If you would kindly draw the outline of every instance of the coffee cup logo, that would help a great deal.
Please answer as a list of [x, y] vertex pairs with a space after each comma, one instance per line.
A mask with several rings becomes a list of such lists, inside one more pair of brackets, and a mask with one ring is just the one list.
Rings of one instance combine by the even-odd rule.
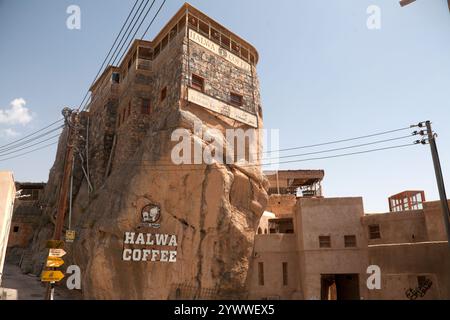
[[154, 228], [159, 228], [160, 226], [159, 221], [160, 223], [161, 216], [161, 212], [160, 208], [156, 205], [151, 204], [144, 207], [143, 207], [141, 211], [142, 221], [143, 224]]

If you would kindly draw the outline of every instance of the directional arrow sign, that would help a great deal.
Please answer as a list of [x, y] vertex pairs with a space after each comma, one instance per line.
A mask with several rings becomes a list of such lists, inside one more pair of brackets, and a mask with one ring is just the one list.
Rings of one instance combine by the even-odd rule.
[[64, 241], [60, 240], [48, 240], [46, 246], [47, 248], [52, 249], [62, 249], [64, 246]]
[[60, 258], [64, 256], [65, 254], [66, 256], [66, 253], [64, 249], [50, 249], [49, 256], [50, 257], [56, 258]]
[[46, 266], [49, 267], [54, 267], [56, 268], [62, 266], [64, 264], [64, 260], [58, 257], [55, 257], [49, 256], [47, 260]]
[[41, 281], [46, 282], [57, 282], [61, 281], [64, 277], [64, 274], [60, 271], [59, 270], [57, 271], [45, 270], [47, 271], [43, 271], [41, 277]]

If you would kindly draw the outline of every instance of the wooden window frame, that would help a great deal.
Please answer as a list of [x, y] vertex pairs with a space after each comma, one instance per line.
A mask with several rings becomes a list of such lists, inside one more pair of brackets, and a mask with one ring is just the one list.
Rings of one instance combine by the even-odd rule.
[[319, 236], [319, 247], [322, 248], [331, 248], [331, 236]]
[[357, 240], [356, 235], [344, 235], [344, 246], [347, 248], [356, 248], [357, 246]]
[[[243, 99], [244, 99], [243, 95], [239, 94], [235, 92], [230, 92], [230, 104], [234, 105], [232, 106], [242, 107], [243, 105]], [[238, 98], [239, 101], [236, 101], [232, 98], [234, 97]]]
[[[201, 92], [204, 92], [205, 80], [204, 78], [196, 74], [192, 74], [191, 77], [191, 86], [192, 88]], [[193, 80], [196, 79], [196, 81]], [[199, 84], [197, 82], [198, 80]]]
[[[380, 225], [378, 224], [373, 224], [368, 226], [369, 235], [369, 239], [372, 240], [382, 239], [381, 238]], [[378, 230], [373, 230], [375, 228]]]

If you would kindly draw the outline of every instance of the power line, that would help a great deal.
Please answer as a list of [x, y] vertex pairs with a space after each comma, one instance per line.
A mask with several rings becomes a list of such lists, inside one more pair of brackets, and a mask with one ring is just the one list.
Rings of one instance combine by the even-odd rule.
[[37, 130], [34, 132], [25, 136], [20, 139], [16, 140], [4, 145], [0, 146], [0, 149], [2, 149], [9, 146], [17, 143], [18, 142], [23, 141], [23, 140], [36, 134], [47, 129], [60, 122], [64, 120], [65, 119], [60, 119], [48, 125], [47, 126]]
[[322, 151], [319, 151], [307, 153], [292, 155], [269, 158], [260, 159], [264, 161], [269, 160], [273, 160], [289, 158], [304, 156], [309, 155], [325, 153], [343, 150], [347, 150], [349, 149], [362, 147], [372, 145], [388, 142], [400, 140], [408, 138], [411, 138], [414, 134], [413, 135], [409, 135], [395, 138], [380, 140], [368, 143], [361, 144], [338, 148], [330, 149]]
[[[137, 4], [139, 0], [136, 0], [132, 8], [127, 17], [115, 39], [113, 44], [110, 49], [102, 64], [95, 77], [90, 87], [94, 84], [103, 69], [104, 65], [108, 58], [118, 39], [129, 19]], [[83, 99], [78, 108], [79, 111], [89, 94], [89, 89], [88, 89]], [[143, 1], [142, 1], [134, 16], [133, 15], [133, 20], [143, 3]], [[111, 58], [114, 56], [115, 50], [108, 62], [108, 65], [111, 60]], [[127, 31], [129, 27], [130, 26], [128, 26]], [[126, 30], [124, 34], [127, 32]], [[124, 37], [122, 37], [121, 42], [123, 38]], [[120, 41], [119, 44], [120, 46]]]
[[[135, 30], [136, 25], [140, 19], [141, 16], [146, 7], [149, 2], [149, 0], [147, 0], [146, 4], [144, 5], [143, 9], [134, 23], [130, 31], [122, 45], [118, 51], [116, 56], [112, 62], [112, 64], [116, 64], [116, 59], [119, 64], [123, 59], [127, 53], [133, 40], [134, 40], [136, 35], [139, 31], [142, 25], [143, 24], [154, 5], [156, 1], [157, 0], [153, 0], [150, 6], [147, 10], [139, 24]], [[144, 36], [159, 14], [162, 8], [166, 2], [166, 0], [164, 0], [160, 6], [143, 35]], [[123, 52], [119, 59], [117, 60], [123, 48], [131, 33], [135, 29], [134, 33], [126, 46], [126, 48]], [[87, 102], [83, 108], [83, 110], [85, 110], [87, 106]]]
[[416, 126], [408, 126], [410, 127], [406, 127], [387, 131], [372, 134], [351, 138], [322, 143], [297, 147], [284, 149], [274, 150], [263, 152], [264, 153], [272, 153], [285, 151], [289, 151], [301, 149], [311, 148], [315, 147], [328, 145], [333, 144], [335, 144], [357, 140], [388, 134], [402, 131], [409, 130]]
[[[145, 4], [142, 8], [142, 4], [144, 4], [144, 0], [143, 0], [134, 14], [132, 18], [113, 53], [109, 59], [108, 64], [113, 65], [116, 63], [116, 60], [119, 56], [126, 42], [133, 31], [141, 16], [148, 4], [150, 0], [146, 0]], [[148, 13], [151, 9], [153, 5], [156, 0], [154, 0], [144, 17], [144, 21]], [[87, 100], [84, 105], [82, 109], [83, 111], [87, 108], [89, 99]], [[127, 52], [129, 45], [128, 43], [127, 48], [124, 52], [124, 54]], [[124, 55], [118, 60], [119, 63]], [[136, 20], [135, 19], [139, 11], [139, 14]], [[133, 39], [134, 35], [130, 41], [130, 44]], [[118, 52], [117, 49], [121, 46]], [[137, 31], [139, 30], [140, 26], [139, 26]], [[141, 23], [142, 24], [143, 20]], [[130, 28], [131, 25], [131, 30]], [[125, 37], [126, 34], [126, 39]]]
[[15, 144], [8, 147], [2, 148], [0, 148], [0, 153], [3, 152], [15, 149], [28, 144], [39, 139], [48, 135], [63, 128], [65, 126], [60, 126], [56, 128], [48, 131], [42, 134], [27, 140]]
[[386, 150], [401, 148], [406, 148], [404, 147], [419, 145], [415, 143], [411, 143], [413, 144], [407, 144], [388, 147], [369, 150], [357, 152], [341, 154], [330, 156], [324, 157], [320, 157], [304, 159], [288, 161], [279, 162], [277, 163], [261, 164], [261, 166], [277, 165], [282, 164], [301, 162], [316, 160], [320, 160], [327, 159], [343, 157], [347, 156], [363, 154], [381, 151]]
[[[157, 0], [153, 0], [150, 6], [147, 10], [143, 18], [139, 24], [132, 37], [128, 43], [126, 47], [127, 49], [123, 52], [118, 61], [118, 63], [120, 63], [126, 54], [131, 43], [135, 37], [137, 33], [140, 29], [147, 16], [153, 7], [156, 1]], [[138, 19], [132, 29], [133, 30], [143, 12], [139, 15]], [[123, 44], [120, 50], [119, 49], [119, 53], [120, 55], [121, 50], [122, 52]], [[127, 41], [129, 36], [128, 36], [126, 40]], [[147, 2], [148, 4], [149, 0], [147, 0]], [[115, 63], [115, 60], [112, 62]]]
[[156, 14], [155, 15], [155, 16], [150, 23], [141, 37], [141, 41], [143, 39], [151, 26], [158, 15], [165, 4], [166, 2], [166, 0], [164, 0], [158, 10]]
[[193, 167], [204, 166], [209, 167], [213, 165], [218, 165], [222, 166], [218, 169], [228, 166], [236, 166], [242, 168], [248, 167], [265, 166], [284, 164], [326, 159], [336, 158], [349, 156], [370, 153], [393, 149], [404, 148], [410, 146], [420, 145], [417, 143], [410, 143], [406, 144], [366, 150], [357, 152], [339, 154], [323, 157], [318, 157], [302, 159], [288, 161], [276, 162], [261, 164], [257, 163], [248, 165], [245, 164], [241, 165], [236, 163], [230, 164], [220, 164], [222, 163], [208, 164], [203, 163], [201, 164], [179, 164], [181, 165], [173, 164], [143, 164], [141, 163], [150, 160], [132, 160], [124, 161], [121, 163], [130, 163], [139, 162], [139, 164], [133, 164], [134, 166], [151, 167], [174, 167], [178, 169], [171, 169], [165, 170], [157, 169], [160, 171], [186, 171], [205, 170], [205, 168], [198, 168], [186, 169], [185, 166], [195, 166]]
[[39, 148], [34, 149], [29, 151], [12, 157], [1, 159], [0, 158], [0, 162], [6, 161], [8, 160], [15, 159], [22, 156], [44, 149], [57, 144], [59, 142], [57, 141], [50, 144], [45, 145]]
[[0, 156], [3, 156], [13, 154], [30, 148], [48, 141], [52, 139], [60, 136], [60, 134], [56, 134], [46, 139], [33, 144], [19, 149], [17, 150], [12, 151], [5, 153], [0, 153]]

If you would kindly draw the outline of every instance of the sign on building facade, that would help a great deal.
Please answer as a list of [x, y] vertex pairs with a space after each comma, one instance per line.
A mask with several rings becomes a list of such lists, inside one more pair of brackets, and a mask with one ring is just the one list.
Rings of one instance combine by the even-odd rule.
[[238, 108], [225, 103], [219, 100], [202, 93], [191, 88], [188, 88], [188, 101], [211, 111], [218, 113], [234, 120], [236, 120], [246, 124], [252, 127], [256, 128], [258, 127], [257, 118], [255, 115], [249, 113]]

